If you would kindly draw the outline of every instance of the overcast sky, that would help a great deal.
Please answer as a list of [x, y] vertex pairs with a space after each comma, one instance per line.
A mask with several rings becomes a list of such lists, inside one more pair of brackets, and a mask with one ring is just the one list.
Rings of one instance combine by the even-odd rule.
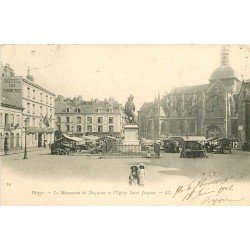
[[[212, 72], [220, 63], [220, 55], [221, 45], [105, 45], [59, 45], [6, 45], [1, 47], [1, 61], [4, 66], [7, 62], [15, 71], [16, 75], [26, 76], [28, 68], [30, 68], [30, 74], [34, 76], [36, 83], [50, 90], [56, 94], [62, 95], [66, 97], [72, 97], [80, 95], [86, 100], [93, 98], [103, 99], [112, 96], [124, 105], [130, 93], [134, 95], [136, 108], [138, 111], [143, 102], [152, 101], [159, 91], [162, 95], [166, 89], [168, 91], [173, 87], [188, 85], [206, 84]], [[244, 79], [250, 79], [250, 46], [230, 45], [230, 64], [238, 74], [239, 78], [244, 74]]]

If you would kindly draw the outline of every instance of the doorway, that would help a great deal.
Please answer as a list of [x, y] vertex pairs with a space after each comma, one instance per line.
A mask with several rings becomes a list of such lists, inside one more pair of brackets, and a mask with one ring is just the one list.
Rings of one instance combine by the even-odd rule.
[[42, 147], [42, 133], [38, 133], [38, 147]]

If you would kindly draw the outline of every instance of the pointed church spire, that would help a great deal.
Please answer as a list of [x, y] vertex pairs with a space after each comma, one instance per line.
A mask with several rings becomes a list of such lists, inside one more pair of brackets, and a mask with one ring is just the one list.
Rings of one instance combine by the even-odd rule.
[[229, 45], [224, 45], [221, 50], [221, 66], [229, 65]]

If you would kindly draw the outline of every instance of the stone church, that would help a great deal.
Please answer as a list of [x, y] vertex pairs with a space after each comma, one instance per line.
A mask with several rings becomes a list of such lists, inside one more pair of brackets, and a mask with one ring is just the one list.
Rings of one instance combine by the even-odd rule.
[[204, 135], [207, 137], [225, 137], [233, 139], [237, 139], [238, 135], [238, 121], [237, 110], [238, 98], [241, 87], [241, 82], [238, 78], [236, 73], [229, 63], [229, 50], [228, 46], [223, 46], [220, 57], [220, 66], [213, 71], [207, 84], [198, 85], [173, 88], [170, 92], [165, 94], [162, 98], [157, 97], [153, 103], [145, 103], [140, 110], [138, 116], [139, 116], [140, 132], [141, 137], [152, 138], [163, 138], [167, 136], [200, 135]]

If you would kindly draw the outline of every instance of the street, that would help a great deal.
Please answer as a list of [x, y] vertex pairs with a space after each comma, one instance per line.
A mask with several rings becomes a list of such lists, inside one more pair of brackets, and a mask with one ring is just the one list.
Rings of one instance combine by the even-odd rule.
[[[206, 158], [186, 159], [180, 158], [178, 153], [169, 153], [161, 152], [161, 158], [106, 158], [100, 159], [99, 155], [92, 155], [84, 153], [67, 156], [68, 155], [50, 155], [48, 148], [37, 151], [28, 152], [29, 159], [23, 161], [23, 154], [17, 154], [1, 157], [1, 163], [2, 167], [1, 171], [2, 181], [2, 194], [11, 196], [5, 197], [9, 202], [13, 202], [13, 197], [19, 194], [19, 202], [23, 199], [27, 202], [38, 202], [43, 200], [34, 201], [34, 196], [35, 192], [53, 193], [56, 190], [65, 190], [76, 191], [80, 188], [88, 191], [97, 192], [110, 189], [113, 193], [131, 189], [128, 183], [128, 179], [131, 165], [137, 165], [141, 162], [145, 163], [147, 181], [145, 187], [133, 187], [132, 189], [151, 193], [156, 190], [160, 193], [165, 192], [173, 193], [179, 185], [184, 186], [202, 178], [206, 177], [206, 180], [213, 180], [222, 182], [223, 178], [229, 178], [225, 182], [233, 181], [237, 183], [237, 190], [234, 183], [234, 191], [243, 194], [244, 187], [249, 182], [250, 174], [250, 153], [234, 150], [232, 154], [214, 154]], [[153, 202], [161, 202], [159, 198], [151, 197]], [[98, 198], [89, 202], [95, 205], [99, 198]], [[55, 200], [50, 200], [46, 202], [54, 204]], [[130, 205], [130, 201], [124, 199], [123, 201]], [[56, 198], [57, 203], [63, 201], [60, 199]], [[110, 199], [107, 204], [114, 202]], [[224, 190], [230, 188], [223, 186]], [[79, 203], [74, 200], [73, 204]], [[141, 201], [136, 200], [139, 204]], [[71, 198], [68, 202], [72, 202]], [[32, 196], [26, 200], [30, 195]]]

